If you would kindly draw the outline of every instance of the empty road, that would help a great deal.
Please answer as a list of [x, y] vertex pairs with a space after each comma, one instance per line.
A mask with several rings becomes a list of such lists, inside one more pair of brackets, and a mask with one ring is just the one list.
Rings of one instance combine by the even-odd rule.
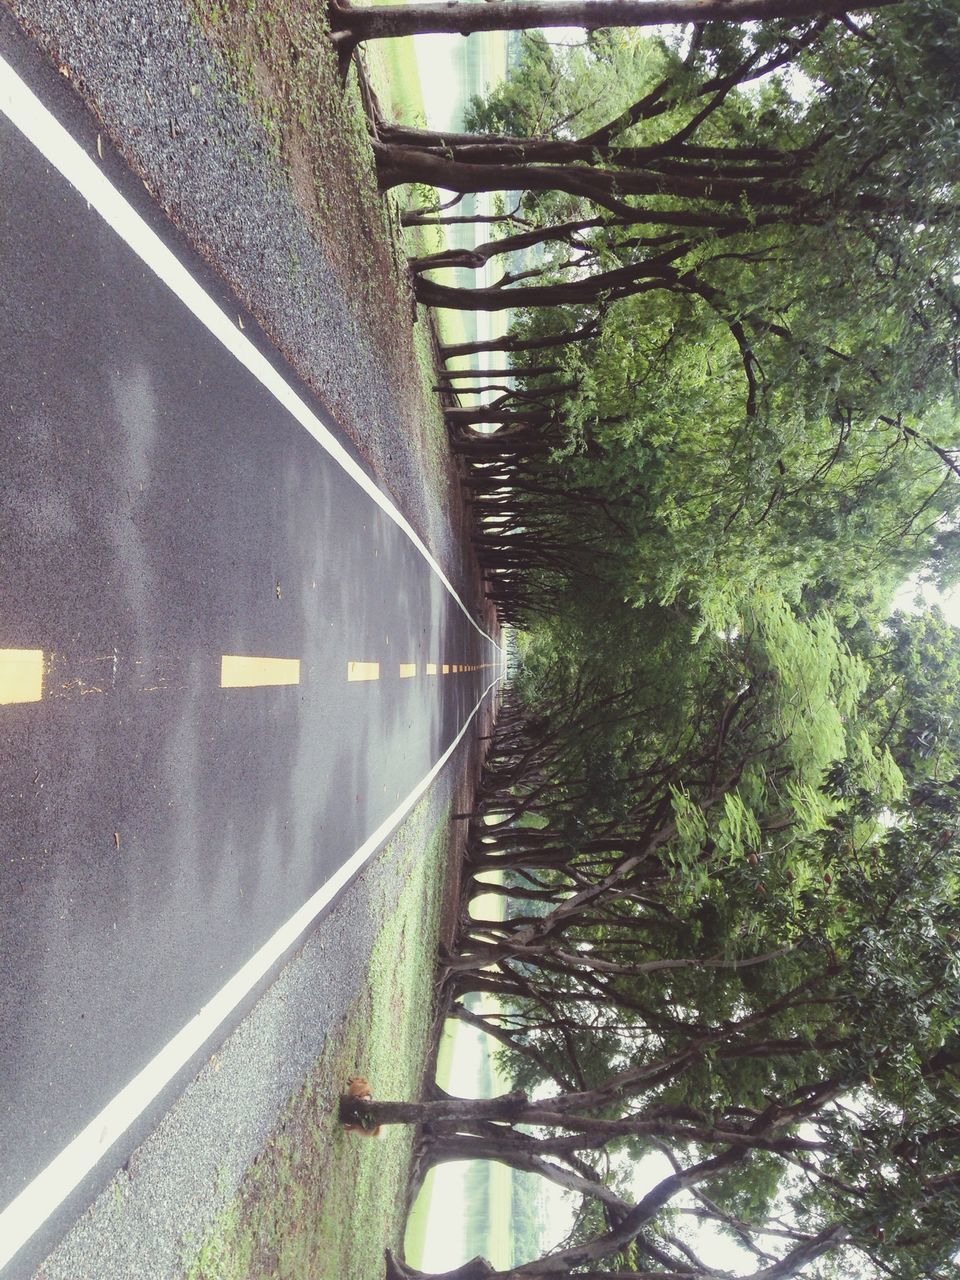
[[402, 818], [441, 765], [500, 673], [501, 655], [328, 416], [200, 259], [164, 221], [66, 86], [4, 27], [0, 48], [0, 401], [3, 458], [0, 491], [0, 1277], [28, 1275], [150, 1129], [207, 1055], [227, 1035], [318, 915]]

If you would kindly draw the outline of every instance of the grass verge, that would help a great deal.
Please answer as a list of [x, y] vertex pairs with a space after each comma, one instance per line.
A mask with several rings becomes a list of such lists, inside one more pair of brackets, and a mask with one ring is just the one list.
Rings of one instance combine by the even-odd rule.
[[298, 1094], [291, 1100], [280, 1123], [249, 1170], [239, 1193], [226, 1207], [206, 1237], [187, 1251], [184, 1268], [189, 1280], [247, 1280], [268, 1276], [283, 1280], [373, 1280], [383, 1273], [383, 1246], [401, 1248], [412, 1131], [401, 1126], [385, 1128], [382, 1138], [368, 1140], [343, 1131], [337, 1120], [337, 1103], [351, 1073], [367, 1076], [377, 1097], [394, 1098], [418, 1097], [433, 1012], [433, 977], [449, 836], [449, 818], [446, 814], [425, 844], [409, 840], [400, 871], [403, 888], [395, 900], [385, 886], [375, 908], [384, 921], [371, 956], [367, 986]]

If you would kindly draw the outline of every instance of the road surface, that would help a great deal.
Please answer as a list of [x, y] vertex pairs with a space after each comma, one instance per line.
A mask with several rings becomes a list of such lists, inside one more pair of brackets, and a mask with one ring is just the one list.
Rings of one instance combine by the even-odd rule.
[[0, 50], [0, 397], [4, 460], [0, 484], [0, 1277], [28, 1275], [151, 1128], [207, 1055], [232, 1029], [336, 892], [396, 826], [450, 751], [499, 673], [500, 655], [343, 436], [205, 265], [162, 219], [64, 84], [4, 27]]

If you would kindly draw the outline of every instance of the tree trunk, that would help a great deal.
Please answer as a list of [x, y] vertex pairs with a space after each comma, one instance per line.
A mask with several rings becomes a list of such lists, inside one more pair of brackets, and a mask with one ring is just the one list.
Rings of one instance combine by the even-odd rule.
[[550, 365], [528, 366], [517, 365], [512, 367], [482, 368], [452, 369], [444, 369], [439, 371], [438, 376], [446, 381], [461, 380], [467, 378], [471, 379], [484, 377], [527, 378], [562, 372], [564, 367], [560, 365]]
[[721, 21], [738, 23], [766, 19], [802, 20], [809, 17], [838, 15], [852, 9], [876, 8], [896, 0], [875, 0], [868, 4], [851, 4], [842, 0], [588, 0], [516, 0], [499, 4], [445, 2], [357, 8], [333, 0], [330, 11], [333, 40], [353, 46], [365, 40], [431, 33], [468, 34], [483, 31], [573, 27], [591, 30], [614, 27]]
[[678, 277], [661, 275], [647, 264], [643, 263], [564, 283], [560, 282], [545, 285], [519, 286], [508, 289], [450, 286], [422, 277], [416, 277], [414, 287], [416, 298], [425, 305], [442, 308], [476, 311], [499, 311], [521, 308], [585, 304], [607, 301], [648, 291], [676, 288]]
[[391, 1251], [386, 1250], [386, 1280], [487, 1280], [497, 1274], [494, 1267], [483, 1258], [477, 1257], [457, 1269], [443, 1273], [425, 1273], [408, 1266], [394, 1255]]
[[358, 1124], [369, 1129], [386, 1124], [416, 1124], [447, 1121], [470, 1123], [482, 1120], [511, 1120], [528, 1105], [526, 1094], [520, 1090], [491, 1099], [472, 1099], [450, 1098], [421, 1102], [380, 1101], [343, 1096], [340, 1103], [340, 1118], [343, 1123]]
[[548, 410], [536, 409], [521, 411], [510, 411], [493, 406], [478, 405], [473, 407], [456, 406], [444, 409], [444, 417], [448, 425], [462, 425], [476, 423], [520, 424], [533, 426], [546, 424], [552, 419]]
[[537, 338], [527, 338], [518, 336], [493, 338], [488, 340], [441, 346], [441, 356], [446, 359], [461, 355], [470, 355], [488, 352], [525, 352], [558, 348], [571, 344], [588, 341], [596, 337], [599, 330], [598, 320], [590, 320], [580, 328]]
[[466, 193], [521, 190], [536, 191], [559, 191], [591, 201], [625, 218], [636, 219], [640, 212], [623, 200], [623, 196], [666, 196], [733, 205], [742, 216], [744, 200], [748, 206], [772, 206], [792, 211], [806, 194], [790, 181], [741, 179], [661, 172], [651, 168], [607, 168], [578, 165], [491, 163], [464, 163], [412, 147], [402, 147], [373, 143], [379, 185], [383, 191], [402, 184], [423, 183], [442, 189]]
[[574, 247], [584, 248], [583, 243], [575, 243], [575, 239], [581, 232], [603, 226], [605, 220], [599, 219], [577, 220], [557, 225], [536, 228], [477, 245], [473, 249], [461, 248], [449, 249], [409, 259], [410, 269], [416, 273], [436, 268], [460, 267], [479, 271], [491, 258], [511, 253], [543, 243], [562, 241]]

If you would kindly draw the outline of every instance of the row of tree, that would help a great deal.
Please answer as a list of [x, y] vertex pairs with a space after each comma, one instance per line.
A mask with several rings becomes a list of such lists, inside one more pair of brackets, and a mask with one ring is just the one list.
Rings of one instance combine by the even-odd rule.
[[[415, 257], [416, 296], [429, 305], [511, 310], [509, 337], [468, 349], [490, 355], [482, 370], [445, 372], [445, 388], [484, 385], [495, 401], [448, 408], [492, 599], [519, 635], [522, 670], [504, 700], [469, 829], [458, 944], [441, 958], [441, 995], [451, 1013], [490, 1035], [516, 1088], [500, 1099], [356, 1103], [344, 1113], [359, 1123], [418, 1125], [416, 1179], [448, 1159], [498, 1160], [573, 1193], [580, 1206], [568, 1240], [501, 1273], [477, 1258], [450, 1276], [617, 1276], [625, 1278], [844, 1276], [936, 1280], [952, 1275], [960, 1233], [960, 694], [960, 640], [937, 610], [889, 616], [895, 587], [918, 571], [947, 584], [958, 574], [958, 85], [952, 51], [960, 46], [960, 3], [919, 0], [851, 15], [829, 4], [593, 4], [583, 22], [693, 20], [693, 27], [594, 34], [576, 49], [527, 36], [519, 65], [455, 135], [379, 124], [374, 149], [382, 183], [501, 193], [490, 236], [476, 249]], [[342, 44], [400, 31], [377, 9], [334, 14]], [[507, 25], [529, 5], [442, 6], [449, 21]], [[494, 288], [451, 287], [434, 276], [453, 267], [475, 270], [499, 258], [505, 272]], [[480, 892], [499, 895], [505, 910], [483, 920], [471, 905]], [[399, 23], [439, 21], [433, 6], [409, 5]], [[456, 221], [440, 202], [407, 223]], [[390, 1280], [417, 1274], [390, 1256]]]
[[[804, 621], [779, 598], [760, 601], [743, 635], [685, 648], [659, 689], [571, 666], [569, 631], [559, 651], [527, 656], [525, 680], [537, 671], [541, 686], [508, 693], [469, 830], [467, 902], [490, 869], [500, 872], [506, 918], [464, 915], [457, 948], [442, 958], [444, 992], [453, 1013], [493, 1037], [518, 1088], [506, 1097], [471, 1102], [435, 1094], [424, 1102], [363, 1104], [366, 1124], [418, 1123], [417, 1176], [448, 1160], [495, 1159], [576, 1193], [583, 1205], [569, 1242], [501, 1273], [477, 1263], [463, 1275], [717, 1275], [707, 1223], [738, 1244], [749, 1275], [788, 1277], [830, 1254], [840, 1274], [947, 1277], [960, 1235], [960, 1008], [957, 733], [953, 701], [942, 700], [939, 681], [957, 675], [960, 643], [938, 613], [894, 619], [871, 633], [861, 624], [856, 653], [822, 614]], [[471, 995], [497, 996], [498, 1012], [477, 1014]], [[388, 1275], [414, 1274], [393, 1258]]]
[[[448, 356], [498, 346], [512, 361], [489, 372], [496, 401], [450, 407], [447, 414], [482, 527], [477, 544], [505, 619], [516, 622], [538, 609], [583, 561], [608, 563], [610, 543], [629, 563], [608, 566], [626, 595], [670, 597], [685, 584], [696, 593], [732, 568], [791, 570], [803, 545], [802, 577], [822, 576], [824, 560], [843, 560], [858, 578], [874, 566], [878, 545], [893, 577], [932, 554], [944, 560], [956, 498], [952, 398], [957, 373], [954, 180], [958, 136], [950, 124], [955, 76], [943, 50], [960, 41], [957, 6], [937, 4], [892, 8], [867, 26], [796, 18], [745, 30], [727, 23], [698, 28], [686, 43], [597, 37], [583, 50], [559, 54], [542, 39], [529, 39], [519, 71], [473, 114], [474, 134], [443, 135], [384, 126], [377, 144], [382, 181], [431, 180], [459, 191], [515, 191], [500, 218], [503, 233], [476, 248], [417, 257], [412, 263], [423, 302], [511, 310], [516, 320], [507, 340], [448, 349]], [[475, 268], [503, 256], [509, 268], [494, 288], [453, 288], [432, 278], [441, 267]], [[635, 564], [638, 540], [641, 559], [674, 566], [674, 582]], [[501, 425], [495, 441], [478, 436], [476, 425]]]

